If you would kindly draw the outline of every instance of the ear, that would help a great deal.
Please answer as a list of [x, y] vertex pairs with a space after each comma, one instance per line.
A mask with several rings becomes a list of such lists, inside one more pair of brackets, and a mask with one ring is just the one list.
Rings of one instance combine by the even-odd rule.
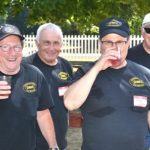
[[60, 45], [62, 49], [63, 43], [64, 42], [60, 40]]
[[39, 44], [37, 40], [35, 40], [35, 43], [38, 49], [39, 45]]
[[145, 31], [143, 26], [142, 28], [141, 26], [141, 35], [144, 36]]
[[102, 45], [100, 38], [98, 41], [99, 51], [101, 52], [102, 51], [101, 48], [101, 43]]

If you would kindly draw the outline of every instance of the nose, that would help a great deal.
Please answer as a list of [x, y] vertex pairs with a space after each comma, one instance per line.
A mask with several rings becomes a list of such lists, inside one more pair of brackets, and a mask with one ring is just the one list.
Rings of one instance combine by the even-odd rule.
[[9, 54], [13, 55], [17, 54], [16, 53], [13, 47], [10, 47], [9, 52]]
[[113, 42], [112, 44], [112, 48], [117, 49], [118, 47], [116, 42]]
[[50, 45], [50, 49], [54, 49], [55, 45], [53, 43]]

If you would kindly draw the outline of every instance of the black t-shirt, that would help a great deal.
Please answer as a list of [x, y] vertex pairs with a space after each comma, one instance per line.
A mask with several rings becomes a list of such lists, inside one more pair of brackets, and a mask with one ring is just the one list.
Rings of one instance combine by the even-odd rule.
[[[98, 75], [85, 102], [81, 107], [81, 112], [84, 119], [82, 131], [83, 133], [83, 139], [82, 150], [145, 150], [145, 138], [147, 134], [148, 130], [147, 117], [147, 113], [149, 109], [150, 97], [150, 71], [144, 67], [135, 63], [128, 61], [127, 66], [121, 69], [115, 69], [109, 68], [104, 71], [101, 71]], [[75, 81], [82, 77], [94, 64], [93, 63], [82, 66], [75, 74], [74, 81]]]
[[[66, 136], [68, 125], [68, 110], [65, 108], [63, 98], [64, 92], [70, 84], [72, 80], [72, 67], [70, 63], [66, 60], [60, 57], [58, 57], [58, 63], [54, 66], [50, 66], [42, 62], [37, 53], [34, 54], [26, 58], [25, 57], [25, 61], [31, 64], [32, 64], [40, 69], [46, 78], [49, 84], [49, 88], [51, 89], [52, 96], [54, 100], [54, 108], [50, 110], [54, 121], [54, 125], [56, 130], [56, 136], [59, 148], [63, 149], [66, 148], [67, 143], [66, 140]], [[39, 146], [40, 148], [40, 144], [45, 143], [46, 145], [46, 141], [43, 138], [39, 130], [38, 129], [37, 136], [37, 147]], [[43, 150], [45, 150], [44, 148], [43, 146]], [[48, 144], [47, 147], [48, 149]]]
[[43, 110], [48, 108], [53, 107], [52, 97], [50, 94], [47, 83], [42, 73], [36, 68], [30, 65], [21, 65], [21, 66], [20, 70], [18, 74], [12, 76], [12, 82], [11, 84], [12, 90], [11, 94], [9, 98], [4, 100], [0, 100], [0, 120], [1, 118], [0, 127], [0, 149], [3, 150], [34, 150], [35, 148], [35, 131], [36, 115], [37, 111]]
[[143, 43], [142, 43], [138, 45], [129, 49], [128, 52], [127, 59], [131, 60], [137, 63], [146, 67], [150, 69], [150, 54], [149, 54], [144, 50]]

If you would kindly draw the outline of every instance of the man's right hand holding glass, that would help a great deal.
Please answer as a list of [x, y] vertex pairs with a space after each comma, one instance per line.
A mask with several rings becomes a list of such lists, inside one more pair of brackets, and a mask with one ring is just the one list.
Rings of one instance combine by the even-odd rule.
[[11, 86], [6, 82], [8, 81], [0, 81], [0, 100], [3, 100], [8, 98], [11, 93]]

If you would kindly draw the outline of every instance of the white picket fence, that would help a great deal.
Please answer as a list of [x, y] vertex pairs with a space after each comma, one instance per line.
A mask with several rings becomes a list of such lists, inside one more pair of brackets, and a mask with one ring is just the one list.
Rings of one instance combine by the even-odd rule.
[[[70, 61], [92, 61], [96, 60], [99, 56], [100, 55], [99, 51], [100, 47], [99, 49], [98, 39], [98, 35], [64, 35], [63, 40], [63, 46], [60, 55], [61, 56], [69, 60]], [[28, 56], [36, 52], [37, 50], [35, 43], [35, 36], [33, 35], [25, 35], [25, 39], [23, 53], [24, 56]], [[142, 36], [136, 35], [131, 35], [130, 38], [130, 43], [131, 43], [130, 47], [134, 46], [142, 42], [143, 40]]]

